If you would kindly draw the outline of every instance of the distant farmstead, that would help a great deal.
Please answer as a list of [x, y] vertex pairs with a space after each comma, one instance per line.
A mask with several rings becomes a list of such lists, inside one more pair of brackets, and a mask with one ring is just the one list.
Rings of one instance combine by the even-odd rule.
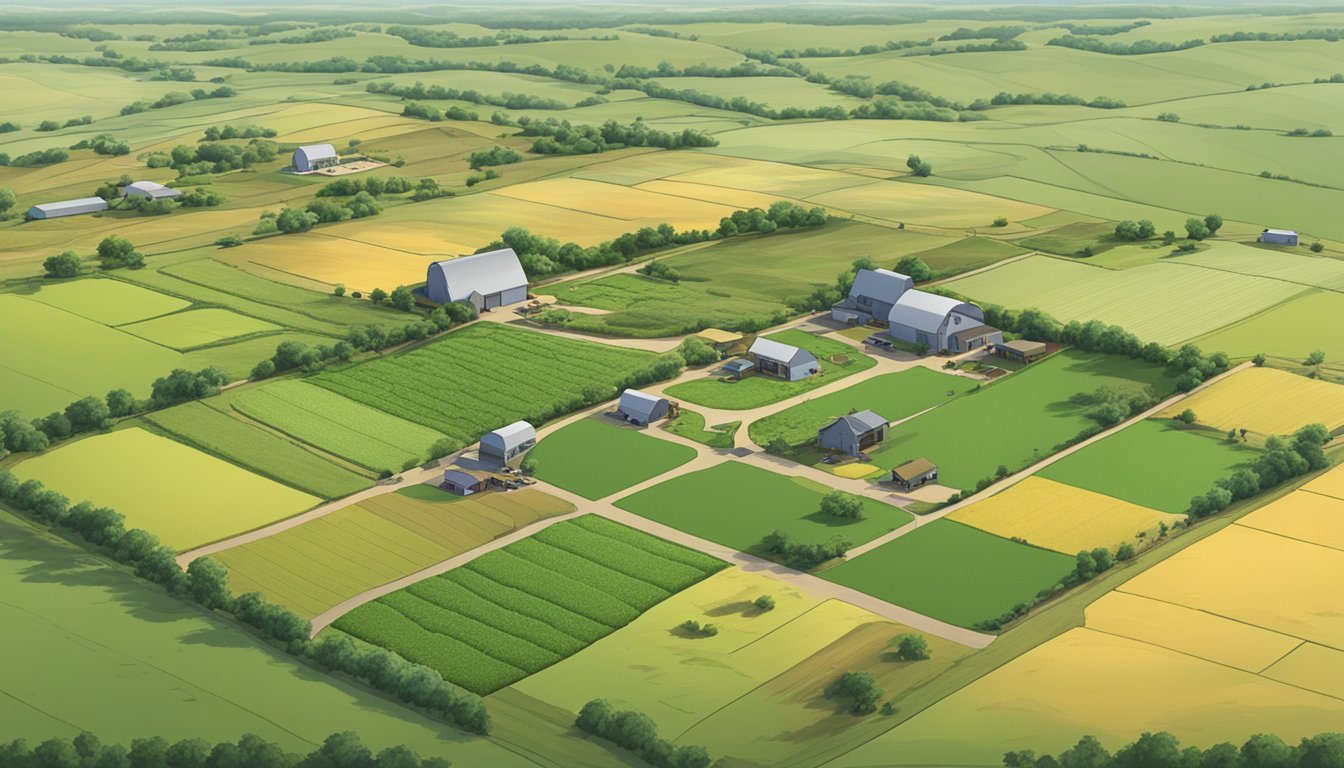
[[26, 217], [30, 219], [50, 219], [97, 212], [109, 210], [107, 201], [99, 197], [84, 198], [41, 204], [33, 206], [28, 210]]
[[329, 144], [302, 146], [295, 150], [293, 156], [293, 166], [297, 172], [306, 172], [334, 166], [339, 164], [339, 157], [333, 145]]
[[1259, 238], [1259, 242], [1263, 243], [1280, 245], [1297, 246], [1299, 243], [1299, 236], [1298, 232], [1291, 230], [1269, 228], [1263, 230]]
[[796, 381], [819, 372], [819, 364], [815, 356], [807, 350], [766, 338], [760, 337], [753, 342], [748, 352], [756, 370], [761, 373], [782, 378], [788, 381]]
[[818, 430], [818, 444], [822, 449], [836, 451], [852, 456], [856, 456], [886, 439], [889, 421], [869, 409], [841, 417]]
[[440, 304], [456, 301], [470, 303], [479, 311], [526, 301], [527, 295], [527, 277], [515, 252], [509, 248], [433, 263], [428, 267], [426, 290], [429, 299]]
[[668, 399], [633, 389], [626, 389], [620, 396], [616, 413], [618, 417], [636, 425], [645, 426], [669, 415], [670, 403]]
[[492, 458], [506, 465], [533, 447], [536, 442], [536, 433], [534, 427], [526, 421], [519, 421], [486, 434], [480, 441], [480, 454], [482, 458]]
[[983, 311], [974, 304], [915, 289], [913, 278], [885, 269], [860, 269], [846, 298], [832, 306], [832, 318], [840, 322], [858, 325], [874, 322], [886, 322], [890, 338], [910, 344], [923, 344], [936, 353], [963, 353], [1001, 342], [1002, 332], [985, 324]]
[[180, 198], [183, 194], [181, 190], [170, 188], [152, 181], [137, 181], [122, 188], [121, 192], [124, 197], [132, 197], [145, 198], [153, 200], [164, 199], [174, 200]]

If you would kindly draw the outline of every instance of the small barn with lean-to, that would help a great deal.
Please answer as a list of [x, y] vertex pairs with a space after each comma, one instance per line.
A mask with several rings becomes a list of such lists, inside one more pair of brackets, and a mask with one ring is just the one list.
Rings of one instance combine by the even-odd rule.
[[505, 464], [509, 463], [531, 449], [536, 443], [536, 432], [534, 427], [526, 421], [518, 421], [487, 434], [481, 438], [479, 451], [482, 458], [489, 458]]
[[182, 196], [182, 191], [165, 186], [152, 181], [137, 181], [122, 188], [121, 192], [124, 197], [131, 198], [145, 198], [153, 200], [164, 199], [176, 200]]
[[1263, 230], [1259, 238], [1259, 242], [1269, 244], [1296, 246], [1299, 244], [1299, 234], [1292, 230], [1268, 228]]
[[880, 443], [886, 439], [889, 421], [869, 409], [842, 416], [818, 430], [818, 444], [820, 448], [855, 456]]
[[906, 490], [912, 490], [929, 483], [936, 482], [938, 478], [938, 470], [936, 465], [924, 458], [920, 458], [897, 467], [892, 470], [891, 477], [892, 481]]
[[456, 467], [451, 467], [444, 470], [441, 487], [456, 495], [467, 496], [484, 491], [488, 488], [492, 475], [491, 473], [479, 470], [473, 470]]

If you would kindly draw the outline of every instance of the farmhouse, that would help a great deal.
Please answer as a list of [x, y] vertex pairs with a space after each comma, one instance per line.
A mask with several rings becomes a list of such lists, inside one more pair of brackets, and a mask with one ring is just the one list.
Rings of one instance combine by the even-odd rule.
[[924, 458], [920, 458], [892, 469], [892, 481], [907, 490], [912, 490], [927, 483], [936, 482], [938, 478], [938, 471], [936, 465]]
[[617, 416], [633, 424], [646, 426], [654, 421], [667, 417], [670, 410], [670, 402], [665, 398], [633, 389], [626, 389], [620, 396], [616, 413]]
[[885, 440], [889, 421], [869, 409], [841, 417], [818, 430], [818, 445], [823, 449], [841, 452], [851, 456], [857, 456], [867, 449]]
[[293, 154], [293, 166], [297, 172], [306, 172], [334, 166], [339, 164], [339, 157], [333, 145], [329, 144], [302, 146], [296, 149]]
[[526, 421], [518, 421], [487, 434], [480, 440], [480, 454], [483, 459], [488, 457], [507, 464], [533, 447], [536, 442], [536, 433], [534, 427]]
[[455, 467], [450, 467], [444, 471], [442, 487], [457, 495], [467, 496], [486, 490], [492, 477], [491, 473], [478, 470], [472, 470]]
[[154, 200], [165, 199], [175, 200], [182, 196], [182, 191], [175, 189], [150, 181], [137, 181], [122, 188], [121, 193], [125, 198], [136, 197]]
[[893, 307], [888, 317], [888, 333], [892, 338], [911, 344], [924, 344], [933, 352], [961, 353], [1002, 342], [1002, 331], [984, 324], [984, 312], [976, 305], [948, 297], [917, 290], [909, 290], [902, 294]]
[[765, 374], [778, 377], [790, 381], [796, 381], [819, 372], [819, 363], [812, 353], [802, 348], [760, 337], [755, 340], [748, 351], [755, 369]]
[[1296, 231], [1290, 230], [1268, 228], [1263, 230], [1259, 238], [1259, 242], [1263, 243], [1294, 246], [1299, 245], [1299, 235]]
[[993, 345], [993, 353], [999, 357], [1025, 364], [1033, 362], [1045, 356], [1048, 348], [1044, 343], [1021, 339], [998, 343]]
[[99, 197], [85, 198], [41, 204], [33, 206], [28, 210], [26, 217], [30, 219], [50, 219], [109, 210], [107, 201]]
[[440, 304], [455, 301], [471, 303], [478, 312], [524, 301], [527, 297], [527, 277], [515, 252], [510, 247], [499, 250], [432, 263], [428, 267], [426, 290], [429, 299]]
[[856, 274], [848, 296], [832, 306], [832, 318], [839, 322], [858, 325], [865, 324], [875, 319], [886, 322], [893, 307], [901, 296], [914, 288], [914, 281], [911, 277], [885, 269], [860, 269]]

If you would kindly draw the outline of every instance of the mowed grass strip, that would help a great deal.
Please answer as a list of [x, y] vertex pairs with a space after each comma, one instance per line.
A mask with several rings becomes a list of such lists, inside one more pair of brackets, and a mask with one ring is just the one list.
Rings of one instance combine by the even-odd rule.
[[491, 324], [478, 324], [450, 333], [440, 340], [416, 349], [315, 376], [311, 381], [331, 391], [404, 419], [436, 429], [464, 446], [489, 431], [522, 418], [539, 423], [582, 406], [582, 394], [587, 387], [613, 387], [655, 360], [650, 353], [579, 341]]
[[803, 348], [813, 353], [819, 361], [820, 373], [800, 380], [791, 382], [764, 375], [754, 374], [737, 381], [724, 378], [710, 378], [677, 384], [665, 390], [667, 396], [712, 408], [731, 409], [749, 409], [774, 403], [806, 392], [873, 367], [876, 361], [853, 346], [802, 331], [792, 329], [770, 334], [767, 338], [783, 343]]
[[[338, 619], [335, 628], [436, 669], [446, 679], [482, 695], [495, 691], [578, 651], [634, 619], [653, 605], [724, 567], [722, 562], [701, 556], [696, 568], [633, 545], [611, 548], [597, 559], [591, 553], [565, 549], [532, 537], [484, 555], [458, 569], [379, 598]], [[602, 545], [604, 527], [571, 520], [547, 528], [551, 541]], [[661, 586], [639, 576], [648, 569]], [[627, 528], [636, 537], [652, 538]], [[656, 546], [676, 547], [663, 541]]]
[[1059, 582], [1075, 566], [1075, 557], [1011, 541], [950, 520], [938, 520], [820, 574], [824, 579], [847, 586], [895, 604], [966, 628], [1001, 615], [1020, 603], [1031, 602], [1038, 592]]
[[939, 483], [954, 488], [972, 488], [980, 479], [994, 475], [1000, 464], [1014, 471], [1055, 452], [1056, 447], [1094, 424], [1085, 414], [1086, 408], [1068, 402], [1073, 394], [1090, 393], [1104, 386], [1124, 390], [1138, 390], [1151, 386], [1163, 397], [1174, 387], [1160, 366], [1131, 359], [1066, 350], [960, 397], [940, 407], [893, 427], [881, 447], [870, 453], [875, 464], [886, 470], [923, 456], [939, 466]]
[[112, 326], [135, 322], [185, 309], [190, 306], [189, 302], [152, 290], [116, 280], [96, 277], [49, 285], [25, 297], [96, 322]]
[[530, 454], [538, 464], [537, 477], [589, 499], [599, 499], [671, 470], [695, 458], [696, 452], [693, 448], [644, 435], [638, 430], [605, 421], [601, 417], [580, 420], [545, 437]]
[[369, 499], [282, 532], [214, 555], [229, 568], [234, 591], [257, 591], [304, 616], [314, 616], [358, 594], [423, 569], [544, 518], [574, 511], [569, 503], [533, 489], [460, 498], [430, 486], [415, 486]]
[[330, 499], [346, 496], [373, 485], [372, 481], [313, 453], [290, 440], [223, 413], [200, 402], [192, 402], [146, 415], [146, 420], [179, 440], [243, 466], [252, 471], [320, 497]]
[[801, 543], [824, 543], [839, 535], [857, 546], [909, 522], [913, 517], [900, 509], [863, 497], [864, 520], [848, 520], [825, 515], [820, 512], [821, 499], [832, 489], [808, 481], [730, 460], [712, 467], [677, 477], [616, 501], [618, 507], [669, 526], [741, 551], [757, 551], [763, 537], [775, 530], [782, 530]]
[[202, 308], [172, 314], [122, 326], [121, 330], [165, 346], [180, 350], [187, 350], [243, 336], [282, 331], [281, 326], [235, 313], [222, 308]]
[[874, 377], [837, 392], [811, 399], [753, 422], [749, 428], [749, 435], [755, 444], [763, 446], [778, 438], [785, 439], [791, 446], [815, 448], [818, 430], [838, 417], [855, 411], [872, 410], [889, 421], [897, 421], [944, 402], [975, 387], [978, 382], [967, 377], [944, 374], [921, 366], [907, 370]]
[[127, 527], [143, 528], [174, 549], [186, 549], [247, 531], [301, 512], [317, 504], [320, 499], [255, 474], [196, 449], [137, 427], [80, 439], [20, 463], [12, 471], [21, 480], [35, 479], [75, 501], [85, 500], [115, 509], [125, 516]]
[[1115, 498], [1037, 476], [1032, 476], [989, 498], [953, 512], [949, 518], [1005, 538], [1025, 540], [1029, 544], [1071, 555], [1098, 547], [1114, 550], [1120, 543], [1134, 542], [1137, 533], [1154, 534], [1163, 522], [1170, 526], [1184, 517], [1180, 515], [1167, 514]]
[[309, 444], [375, 471], [397, 471], [408, 462], [417, 463], [427, 458], [431, 447], [444, 436], [433, 429], [382, 411], [306, 381], [284, 380], [241, 391], [232, 401], [233, 407], [241, 413]]
[[1243, 428], [1266, 435], [1281, 435], [1288, 434], [1307, 424], [1318, 422], [1333, 430], [1344, 424], [1344, 386], [1265, 367], [1253, 367], [1236, 373], [1193, 395], [1160, 415], [1171, 418], [1188, 408], [1195, 412], [1198, 423], [1220, 430]]
[[1039, 476], [1168, 513], [1185, 514], [1191, 498], [1208, 490], [1216, 480], [1231, 474], [1235, 469], [1253, 462], [1258, 454], [1257, 450], [1228, 442], [1222, 433], [1211, 434], [1206, 430], [1182, 429], [1177, 422], [1162, 420], [1144, 420], [1060, 460], [1042, 470]]

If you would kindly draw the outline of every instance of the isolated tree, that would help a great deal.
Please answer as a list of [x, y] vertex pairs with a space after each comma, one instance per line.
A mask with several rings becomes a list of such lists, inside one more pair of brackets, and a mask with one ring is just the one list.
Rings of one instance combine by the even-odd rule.
[[391, 293], [389, 299], [392, 306], [399, 310], [408, 312], [413, 310], [415, 305], [414, 296], [412, 290], [404, 284], [394, 289]]
[[1173, 244], [1177, 236], [1173, 230], [1167, 230], [1163, 232], [1162, 241], [1163, 245], [1168, 246]]
[[1316, 349], [1308, 355], [1303, 364], [1310, 367], [1315, 367], [1319, 366], [1325, 362], [1325, 353], [1320, 349]]
[[1197, 419], [1195, 412], [1191, 408], [1187, 408], [1177, 415], [1176, 419], [1181, 422], [1187, 425], [1193, 425]]
[[1204, 223], [1211, 236], [1216, 234], [1221, 228], [1224, 222], [1222, 217], [1216, 213], [1212, 213], [1204, 216]]
[[928, 643], [923, 635], [912, 633], [900, 635], [892, 640], [887, 646], [896, 648], [895, 655], [898, 660], [907, 661], [925, 660], [930, 658], [931, 653], [928, 647]]
[[1188, 238], [1192, 240], [1202, 240], [1208, 237], [1212, 234], [1207, 224], [1204, 219], [1196, 218], [1192, 217], [1186, 221], [1185, 226]]
[[775, 599], [769, 595], [762, 595], [753, 600], [753, 605], [760, 611], [765, 612], [773, 610], [776, 605]]
[[[1324, 248], [1324, 244], [1319, 241], [1314, 241], [1310, 246], [1310, 250], [1314, 253], [1319, 253], [1323, 252]], [[1, 193], [4, 190], [0, 190]]]
[[333, 289], [333, 295], [339, 297], [343, 297], [346, 292], [346, 288], [344, 284], [337, 284]]
[[933, 169], [930, 163], [923, 160], [917, 155], [911, 154], [907, 159], [906, 164], [912, 174], [918, 177], [928, 177], [932, 175]]
[[43, 266], [48, 277], [57, 278], [68, 278], [78, 276], [82, 261], [73, 251], [68, 250], [44, 259]]
[[143, 256], [135, 250], [133, 244], [125, 238], [115, 235], [110, 235], [102, 240], [97, 247], [97, 255], [104, 269], [109, 269], [121, 267], [142, 267], [144, 263]]
[[895, 267], [895, 271], [908, 276], [918, 282], [923, 282], [931, 279], [935, 276], [932, 268], [918, 256], [908, 255], [898, 261]]
[[0, 188], [0, 217], [2, 217], [14, 206], [17, 201], [16, 195], [10, 189], [4, 188]]
[[388, 298], [387, 292], [380, 288], [374, 288], [369, 294], [370, 300], [376, 305], [381, 303]]
[[1267, 360], [1266, 357], [1263, 353], [1257, 353], [1252, 359], [1252, 363], [1257, 367], [1263, 367], [1266, 363]]
[[858, 520], [863, 518], [863, 504], [861, 499], [856, 496], [840, 491], [832, 491], [824, 496], [820, 504], [820, 513], [832, 517], [851, 520]]
[[865, 672], [846, 672], [830, 683], [823, 693], [827, 698], [847, 700], [851, 703], [851, 712], [857, 715], [868, 714], [876, 710], [878, 701], [882, 698], [882, 691], [872, 674]]

